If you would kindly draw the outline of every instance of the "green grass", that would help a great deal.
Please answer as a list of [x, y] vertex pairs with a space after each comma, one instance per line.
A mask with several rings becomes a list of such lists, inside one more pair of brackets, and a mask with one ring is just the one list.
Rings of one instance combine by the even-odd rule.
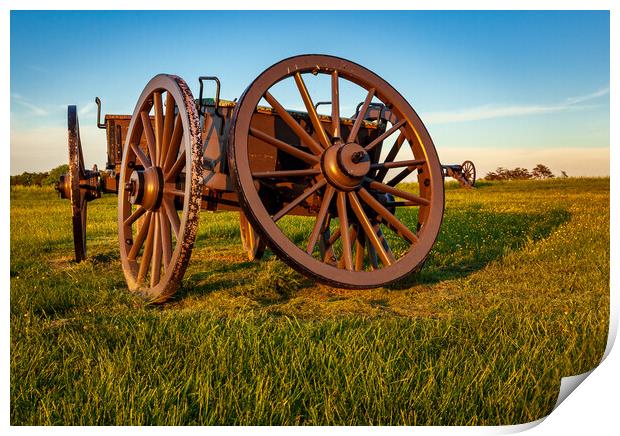
[[483, 182], [473, 192], [447, 185], [446, 213], [439, 239], [422, 271], [398, 284], [381, 289], [358, 291], [336, 289], [316, 284], [294, 272], [272, 256], [260, 263], [247, 263], [240, 244], [236, 214], [203, 212], [197, 241], [183, 287], [171, 302], [161, 306], [149, 306], [126, 290], [117, 248], [116, 196], [106, 196], [88, 206], [88, 262], [73, 263], [69, 203], [46, 189], [11, 189], [11, 366], [11, 424], [94, 424], [416, 424], [420, 425], [515, 424], [538, 419], [550, 412], [558, 396], [560, 377], [588, 371], [599, 362], [606, 344], [609, 312], [609, 178], [514, 182]]

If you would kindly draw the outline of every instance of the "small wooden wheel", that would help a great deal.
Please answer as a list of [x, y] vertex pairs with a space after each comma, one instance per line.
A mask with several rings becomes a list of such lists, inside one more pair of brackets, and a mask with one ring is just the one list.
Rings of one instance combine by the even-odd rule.
[[192, 95], [186, 83], [178, 76], [161, 74], [156, 76], [147, 84], [138, 101], [129, 126], [123, 152], [119, 186], [118, 220], [120, 252], [124, 274], [130, 290], [141, 294], [155, 302], [163, 302], [176, 292], [187, 267], [196, 235], [201, 197], [201, 152], [199, 118]]
[[[228, 152], [231, 175], [236, 183], [242, 208], [251, 224], [275, 253], [295, 269], [324, 283], [349, 288], [367, 288], [381, 286], [405, 277], [421, 265], [435, 242], [443, 218], [444, 196], [443, 173], [434, 145], [419, 117], [403, 97], [383, 79], [361, 66], [341, 58], [322, 55], [302, 55], [283, 60], [264, 71], [244, 92], [234, 111], [229, 137]], [[318, 114], [309, 90], [326, 89], [332, 98], [331, 116]], [[366, 122], [370, 107], [383, 107], [390, 111], [393, 122]], [[294, 92], [305, 107], [308, 115], [287, 111], [281, 103], [284, 98], [290, 99]], [[355, 120], [340, 118], [340, 108], [355, 108], [361, 98], [363, 102]], [[415, 171], [417, 184], [406, 190], [395, 186]], [[270, 146], [276, 156], [272, 170], [265, 170], [265, 157]], [[265, 114], [272, 114], [273, 121], [266, 120]], [[265, 100], [271, 107], [258, 106]]]
[[240, 212], [239, 218], [240, 220], [240, 235], [243, 247], [247, 254], [250, 261], [260, 260], [263, 256], [266, 245], [263, 239], [256, 233], [243, 212]]
[[85, 169], [80, 137], [77, 107], [71, 104], [68, 108], [68, 140], [69, 162], [69, 173], [60, 176], [60, 180], [56, 185], [56, 189], [62, 198], [70, 199], [72, 210], [72, 221], [75, 259], [78, 263], [86, 258], [86, 230], [87, 202], [100, 197], [99, 182], [99, 172]]
[[72, 220], [74, 240], [75, 259], [78, 263], [86, 258], [86, 231], [87, 199], [86, 190], [80, 189], [80, 180], [86, 178], [79, 129], [79, 124], [76, 106], [68, 106], [68, 137], [69, 159], [69, 181], [71, 189]]
[[473, 162], [468, 160], [467, 160], [462, 163], [461, 168], [462, 166], [462, 174], [465, 180], [466, 180], [470, 187], [474, 187], [476, 180], [476, 170]]

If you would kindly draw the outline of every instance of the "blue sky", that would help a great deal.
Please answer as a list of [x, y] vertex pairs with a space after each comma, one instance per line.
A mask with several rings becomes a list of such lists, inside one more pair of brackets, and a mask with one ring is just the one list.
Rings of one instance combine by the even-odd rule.
[[145, 83], [158, 72], [173, 73], [185, 78], [197, 95], [197, 76], [217, 74], [222, 81], [222, 98], [237, 98], [261, 71], [283, 58], [301, 53], [323, 53], [341, 56], [361, 64], [383, 77], [404, 95], [426, 123], [443, 163], [457, 163], [469, 158], [476, 161], [481, 173], [501, 166], [533, 166], [541, 160], [557, 172], [564, 169], [571, 175], [609, 175], [609, 13], [605, 11], [520, 11], [498, 12], [479, 11], [287, 12], [227, 12], [207, 11], [161, 12], [128, 11], [86, 12], [11, 12], [11, 173], [48, 169], [66, 161], [66, 104], [78, 104], [86, 163], [105, 163], [105, 133], [94, 128], [95, 114], [93, 100], [96, 95], [103, 99], [104, 112], [130, 114]]

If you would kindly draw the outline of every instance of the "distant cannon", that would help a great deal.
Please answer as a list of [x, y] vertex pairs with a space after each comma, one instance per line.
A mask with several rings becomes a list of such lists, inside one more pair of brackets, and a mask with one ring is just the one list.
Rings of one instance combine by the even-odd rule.
[[476, 171], [473, 161], [466, 160], [460, 165], [443, 165], [444, 175], [446, 177], [451, 177], [459, 182], [460, 185], [466, 188], [470, 188], [474, 187], [476, 179]]

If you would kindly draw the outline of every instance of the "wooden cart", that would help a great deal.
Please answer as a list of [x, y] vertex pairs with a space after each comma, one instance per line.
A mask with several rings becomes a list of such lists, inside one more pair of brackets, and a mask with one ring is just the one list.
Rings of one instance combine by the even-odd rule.
[[[215, 77], [200, 77], [200, 98], [195, 99], [185, 81], [174, 75], [158, 74], [145, 86], [132, 115], [107, 115], [98, 125], [107, 130], [108, 160], [105, 171], [89, 171], [84, 168], [75, 106], [69, 106], [69, 147], [70, 173], [62, 177], [57, 187], [62, 196], [72, 200], [77, 261], [85, 256], [86, 203], [106, 192], [118, 192], [118, 236], [123, 269], [129, 289], [160, 303], [176, 292], [188, 264], [198, 228], [199, 211], [235, 210], [240, 212], [241, 238], [251, 260], [260, 258], [266, 246], [291, 267], [320, 282], [346, 288], [373, 288], [399, 280], [421, 267], [437, 237], [443, 217], [445, 168], [441, 164], [431, 138], [416, 112], [396, 90], [378, 75], [351, 61], [328, 55], [303, 55], [286, 59], [268, 68], [254, 80], [237, 101], [219, 100], [219, 80]], [[202, 99], [204, 82], [215, 81], [215, 99]], [[315, 103], [310, 91], [326, 93], [330, 101]], [[286, 110], [284, 102], [297, 102], [302, 111]], [[331, 107], [326, 115], [319, 112], [319, 104]], [[414, 179], [405, 189], [398, 184], [406, 179]]]

